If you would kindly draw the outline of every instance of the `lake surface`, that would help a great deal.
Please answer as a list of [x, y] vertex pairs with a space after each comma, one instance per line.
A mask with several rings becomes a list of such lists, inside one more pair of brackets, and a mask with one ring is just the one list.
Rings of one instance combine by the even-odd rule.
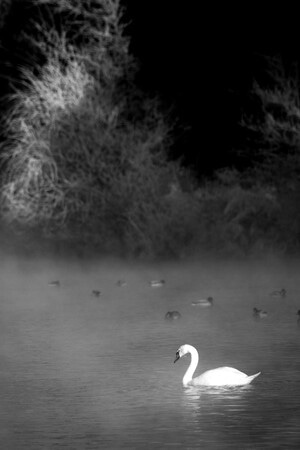
[[[300, 448], [300, 328], [296, 313], [300, 306], [300, 261], [223, 261], [219, 260], [148, 264], [108, 260], [84, 261], [2, 258], [0, 265], [0, 396], [0, 448], [8, 450], [31, 449], [144, 449], [181, 448], [194, 449], [283, 449]], [[200, 360], [196, 375], [207, 369], [228, 365], [250, 374], [262, 372], [249, 387], [237, 388], [183, 388], [182, 378], [189, 363], [189, 356], [173, 363], [178, 346], [187, 342], [199, 350]], [[209, 296], [215, 298], [212, 308], [193, 307], [190, 303]], [[181, 320], [164, 321], [165, 312], [174, 310], [181, 312]], [[253, 306], [269, 311], [265, 319], [254, 319], [252, 312]], [[269, 296], [271, 291], [283, 288], [287, 290], [286, 298]], [[165, 279], [165, 286], [158, 288], [148, 286], [151, 279]], [[49, 286], [48, 282], [60, 280], [60, 286]], [[127, 285], [122, 287], [116, 284], [118, 280], [126, 280]], [[99, 298], [92, 294], [92, 290], [101, 290]]]

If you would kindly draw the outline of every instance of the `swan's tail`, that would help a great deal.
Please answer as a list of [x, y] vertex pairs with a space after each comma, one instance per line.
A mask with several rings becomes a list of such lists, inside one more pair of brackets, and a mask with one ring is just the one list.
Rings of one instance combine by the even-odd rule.
[[257, 373], [253, 375], [249, 376], [248, 377], [248, 384], [249, 384], [257, 377], [262, 373], [260, 372]]

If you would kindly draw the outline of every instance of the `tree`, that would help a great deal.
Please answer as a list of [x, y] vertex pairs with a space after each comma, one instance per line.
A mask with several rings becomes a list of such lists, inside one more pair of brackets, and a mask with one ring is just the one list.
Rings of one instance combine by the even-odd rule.
[[134, 252], [159, 253], [174, 252], [193, 238], [190, 229], [193, 223], [182, 219], [183, 213], [186, 218], [195, 217], [195, 209], [189, 207], [192, 200], [182, 201], [180, 194], [176, 201], [168, 199], [169, 186], [173, 183], [178, 185], [182, 170], [177, 162], [169, 161], [167, 153], [171, 132], [167, 117], [160, 109], [157, 99], [144, 99], [134, 86], [135, 64], [129, 52], [129, 40], [125, 32], [119, 0], [38, 0], [44, 23], [34, 22], [36, 33], [24, 37], [37, 49], [43, 64], [23, 71], [23, 90], [19, 89], [10, 99], [13, 106], [5, 123], [10, 138], [2, 145], [3, 172], [1, 202], [3, 219], [24, 229], [38, 229], [44, 234], [60, 235], [91, 240], [109, 248], [120, 245]]
[[280, 58], [268, 59], [268, 79], [266, 84], [253, 83], [253, 94], [257, 101], [258, 108], [255, 115], [246, 117], [243, 121], [243, 125], [252, 133], [254, 145], [251, 149], [253, 164], [246, 177], [252, 185], [259, 184], [272, 191], [272, 195], [276, 197], [276, 201], [279, 206], [277, 217], [277, 233], [278, 239], [286, 248], [295, 250], [300, 244], [300, 215], [299, 211], [300, 189], [300, 89], [298, 67], [295, 63], [289, 67], [285, 66]]

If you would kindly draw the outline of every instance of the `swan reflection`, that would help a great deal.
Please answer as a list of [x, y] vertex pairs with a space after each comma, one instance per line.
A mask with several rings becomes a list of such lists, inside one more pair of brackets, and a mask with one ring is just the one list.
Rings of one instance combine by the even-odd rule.
[[[223, 415], [228, 408], [238, 410], [244, 410], [245, 400], [248, 392], [254, 389], [250, 384], [245, 386], [233, 387], [224, 387], [190, 386], [184, 387], [182, 396], [183, 406], [190, 411], [198, 412], [202, 409], [210, 409], [210, 414]], [[222, 408], [217, 408], [223, 404]], [[224, 404], [226, 404], [226, 409], [224, 408]]]

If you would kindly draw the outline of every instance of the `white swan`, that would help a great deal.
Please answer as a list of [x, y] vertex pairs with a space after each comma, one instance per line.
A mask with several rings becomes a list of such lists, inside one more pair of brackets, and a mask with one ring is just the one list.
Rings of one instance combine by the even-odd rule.
[[184, 376], [182, 381], [184, 386], [192, 385], [193, 386], [240, 386], [250, 384], [252, 380], [262, 373], [260, 372], [250, 376], [238, 370], [230, 367], [221, 367], [211, 370], [205, 372], [196, 378], [192, 378], [198, 364], [199, 358], [198, 352], [195, 347], [185, 344], [180, 347], [177, 351], [174, 363], [183, 356], [189, 353], [191, 354], [191, 363]]

